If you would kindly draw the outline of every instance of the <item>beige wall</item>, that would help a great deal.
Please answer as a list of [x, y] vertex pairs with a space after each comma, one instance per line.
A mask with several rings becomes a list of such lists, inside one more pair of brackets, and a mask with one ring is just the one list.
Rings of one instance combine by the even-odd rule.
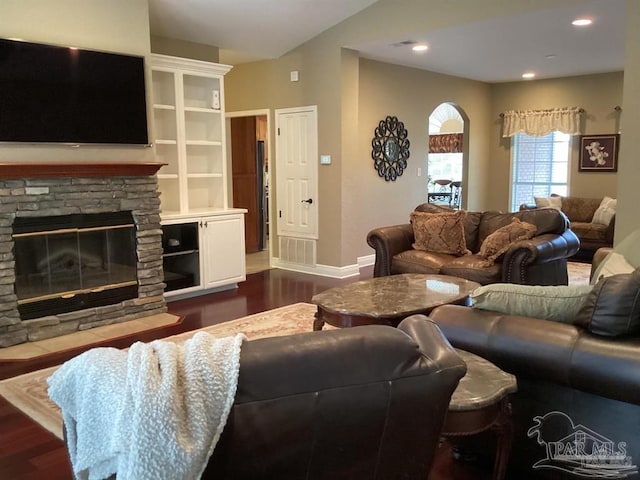
[[148, 9], [147, 0], [110, 0], [106, 2], [102, 0], [1, 0], [0, 5], [0, 37], [6, 38], [15, 37], [28, 41], [56, 44], [65, 46], [70, 45], [108, 51], [145, 55], [149, 52], [149, 42]]
[[[613, 107], [622, 105], [623, 72], [533, 81], [493, 84], [491, 88], [492, 101], [490, 122], [491, 154], [491, 187], [488, 191], [487, 206], [492, 209], [509, 210], [511, 153], [511, 138], [502, 138], [502, 124], [499, 114], [507, 110], [538, 109], [575, 106], [583, 108], [585, 112], [582, 117], [582, 131], [586, 134], [605, 134], [618, 132], [620, 117]], [[572, 142], [569, 183], [569, 194], [584, 197], [601, 197], [606, 196], [617, 197], [617, 173], [578, 172], [579, 148], [579, 137], [573, 137]]]
[[[459, 107], [468, 119], [464, 129], [469, 141], [469, 149], [465, 159], [465, 176], [467, 187], [466, 209], [479, 210], [483, 209], [488, 168], [489, 148], [489, 128], [486, 120], [490, 114], [490, 86], [484, 83], [411, 68], [397, 66], [365, 59], [360, 59], [360, 102], [358, 153], [349, 163], [350, 169], [344, 179], [345, 187], [343, 204], [353, 205], [353, 210], [349, 214], [353, 241], [342, 245], [347, 259], [370, 254], [371, 250], [364, 242], [367, 232], [374, 227], [408, 222], [408, 216], [415, 206], [426, 201], [427, 179], [428, 123], [431, 112], [443, 102], [453, 103]], [[378, 175], [373, 165], [371, 143], [376, 125], [388, 115], [396, 116], [405, 124], [411, 144], [407, 170], [395, 181], [386, 181]], [[420, 176], [416, 176], [418, 167], [422, 171]]]
[[150, 40], [150, 44], [151, 52], [155, 54], [160, 54], [193, 59], [217, 63], [219, 62], [219, 51], [218, 47], [198, 43], [151, 35]]
[[[150, 53], [150, 39], [147, 0], [61, 0], [57, 1], [45, 0], [0, 0], [0, 38], [20, 38], [27, 41], [64, 45], [144, 56]], [[17, 146], [1, 145], [0, 150], [0, 161], [6, 162], [19, 161], [24, 162], [47, 161], [154, 161], [152, 149], [140, 147], [98, 147], [82, 146], [78, 148], [63, 146]]]
[[[352, 50], [341, 49], [338, 56], [316, 62], [309, 60], [320, 57], [305, 52], [306, 63], [299, 62], [294, 54], [276, 60], [236, 66], [226, 77], [226, 103], [228, 111], [268, 108], [272, 109], [313, 104], [319, 105], [319, 153], [332, 155], [332, 165], [319, 166], [319, 222], [318, 263], [337, 266], [355, 264], [358, 257], [369, 255], [373, 252], [366, 244], [366, 234], [372, 228], [385, 224], [406, 222], [411, 209], [426, 200], [426, 151], [429, 113], [444, 101], [453, 102], [468, 115], [470, 137], [468, 171], [470, 176], [468, 208], [482, 209], [489, 147], [487, 119], [490, 114], [490, 88], [487, 84], [359, 58]], [[411, 144], [411, 155], [406, 172], [394, 182], [386, 182], [377, 175], [371, 156], [371, 141], [375, 126], [388, 115], [395, 115], [406, 124]], [[289, 70], [300, 70], [300, 84], [289, 82]], [[316, 64], [333, 66], [332, 75], [322, 74]], [[417, 177], [417, 168], [422, 168], [422, 177]]]
[[[276, 109], [310, 105], [318, 105], [318, 129], [319, 153], [332, 155], [332, 165], [328, 168], [319, 168], [319, 222], [318, 263], [329, 265], [341, 265], [340, 255], [341, 221], [336, 221], [341, 215], [341, 109], [342, 49], [327, 49], [320, 43], [303, 46], [276, 60], [237, 65], [225, 78], [225, 102], [227, 112], [261, 109]], [[294, 70], [299, 71], [299, 82], [291, 82], [289, 73]], [[271, 179], [275, 182], [277, 166], [275, 158], [271, 165]], [[271, 117], [273, 128], [270, 140], [275, 147], [275, 117]], [[278, 193], [272, 187], [272, 204], [275, 208]], [[274, 252], [277, 256], [277, 244]]]
[[617, 243], [630, 233], [640, 227], [640, 216], [636, 209], [640, 203], [640, 134], [640, 2], [636, 0], [627, 0], [627, 16], [625, 50], [625, 66], [622, 123], [621, 127], [622, 131], [618, 180], [618, 199], [616, 221], [616, 230], [614, 243]]

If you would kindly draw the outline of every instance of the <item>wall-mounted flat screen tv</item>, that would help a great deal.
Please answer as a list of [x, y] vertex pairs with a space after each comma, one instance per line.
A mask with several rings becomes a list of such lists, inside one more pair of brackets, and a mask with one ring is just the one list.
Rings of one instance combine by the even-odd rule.
[[0, 142], [148, 145], [147, 113], [145, 91], [144, 62], [143, 57], [32, 43], [4, 39], [0, 39]]

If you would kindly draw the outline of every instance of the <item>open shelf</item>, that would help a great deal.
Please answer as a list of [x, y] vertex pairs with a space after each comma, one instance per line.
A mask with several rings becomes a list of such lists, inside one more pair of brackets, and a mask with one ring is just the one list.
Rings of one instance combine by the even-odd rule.
[[185, 107], [184, 110], [186, 112], [192, 112], [209, 114], [213, 114], [220, 115], [222, 110], [210, 108], [192, 107]]
[[195, 209], [223, 210], [228, 208], [227, 185], [230, 180], [226, 164], [226, 143], [224, 105], [224, 76], [230, 67], [212, 63], [155, 54], [151, 54], [148, 63], [152, 85], [153, 142], [156, 158], [165, 165], [158, 174], [162, 212], [170, 211], [188, 215]]

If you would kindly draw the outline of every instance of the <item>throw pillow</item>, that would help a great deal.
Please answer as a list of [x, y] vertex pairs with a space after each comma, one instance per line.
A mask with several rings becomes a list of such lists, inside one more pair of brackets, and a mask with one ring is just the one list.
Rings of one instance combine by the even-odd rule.
[[626, 260], [624, 256], [612, 250], [604, 259], [597, 268], [590, 282], [592, 285], [602, 278], [618, 274], [629, 273], [633, 272], [636, 269]]
[[595, 334], [612, 337], [623, 335], [629, 335], [640, 334], [640, 268], [631, 273], [614, 275], [600, 279], [589, 294], [577, 315], [574, 323], [583, 327]]
[[608, 226], [615, 213], [616, 208], [617, 204], [617, 200], [609, 197], [605, 196], [599, 206], [594, 213], [592, 220], [592, 223], [602, 224]]
[[638, 228], [621, 240], [612, 250], [624, 256], [625, 260], [635, 268], [640, 267], [640, 228]]
[[507, 251], [514, 242], [532, 238], [536, 233], [537, 227], [530, 223], [521, 221], [514, 216], [511, 223], [498, 229], [486, 237], [481, 246], [478, 255], [485, 259], [486, 266], [492, 265], [498, 257]]
[[470, 296], [473, 308], [489, 310], [512, 315], [524, 316], [567, 323], [573, 322], [587, 296], [592, 290], [592, 286], [538, 286], [499, 283], [482, 286], [474, 290]]
[[466, 215], [466, 211], [461, 210], [451, 213], [429, 213], [413, 211], [410, 216], [413, 229], [415, 242], [411, 245], [414, 249], [432, 252], [452, 254], [460, 256], [470, 253], [466, 246], [464, 227], [464, 220]]
[[553, 208], [561, 211], [562, 203], [562, 197], [558, 196], [552, 196], [550, 197], [534, 197], [535, 204], [537, 208]]

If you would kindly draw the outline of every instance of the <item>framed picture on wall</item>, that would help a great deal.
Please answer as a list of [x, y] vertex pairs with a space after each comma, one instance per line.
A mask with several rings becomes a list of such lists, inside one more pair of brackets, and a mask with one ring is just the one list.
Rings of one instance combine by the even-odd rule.
[[601, 135], [584, 135], [580, 137], [580, 145], [579, 168], [579, 172], [617, 172], [619, 140], [619, 134], [603, 134]]

